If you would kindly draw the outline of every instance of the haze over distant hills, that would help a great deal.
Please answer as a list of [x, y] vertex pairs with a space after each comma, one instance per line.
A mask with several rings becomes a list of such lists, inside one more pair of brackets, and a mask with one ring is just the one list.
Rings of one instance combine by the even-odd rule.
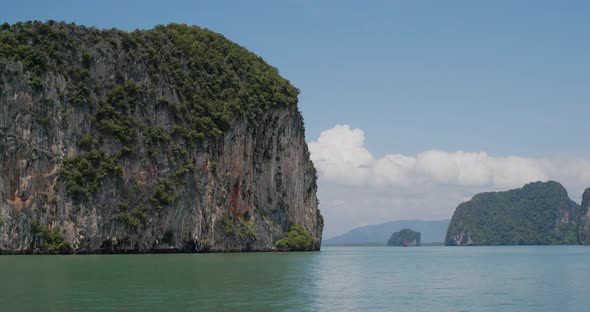
[[355, 228], [346, 233], [323, 241], [322, 245], [350, 245], [379, 244], [386, 245], [387, 241], [393, 232], [399, 231], [403, 229], [408, 228], [421, 233], [421, 237], [422, 243], [444, 242], [446, 233], [450, 220], [427, 221], [421, 220], [399, 220], [380, 224], [363, 226]]

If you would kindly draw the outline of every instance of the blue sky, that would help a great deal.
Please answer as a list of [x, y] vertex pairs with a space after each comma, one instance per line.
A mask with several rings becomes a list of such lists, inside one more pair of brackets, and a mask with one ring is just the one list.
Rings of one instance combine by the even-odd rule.
[[0, 20], [10, 22], [34, 19], [57, 19], [106, 28], [116, 27], [130, 30], [174, 22], [194, 24], [209, 28], [254, 51], [276, 67], [301, 90], [301, 109], [305, 117], [309, 139], [317, 137], [320, 131], [339, 123], [350, 124], [365, 131], [369, 148], [378, 155], [390, 152], [416, 153], [428, 148], [482, 150], [498, 155], [513, 154], [536, 156], [589, 153], [590, 144], [584, 144], [581, 134], [588, 132], [590, 111], [590, 39], [590, 2], [583, 1], [312, 1], [11, 1], [2, 5]]
[[[454, 0], [444, 1], [111, 1], [23, 1], [5, 2], [0, 13], [0, 20], [8, 22], [55, 19], [106, 28], [116, 27], [129, 30], [174, 22], [193, 24], [214, 30], [260, 55], [301, 90], [300, 104], [306, 123], [308, 141], [316, 141], [322, 132], [340, 123], [364, 132], [364, 146], [376, 159], [388, 154], [416, 155], [429, 150], [484, 152], [491, 156], [503, 157], [513, 155], [538, 159], [580, 159], [590, 154], [587, 136], [590, 130], [590, 1], [515, 1], [511, 0], [485, 1]], [[350, 193], [349, 186], [340, 189], [327, 178], [323, 182], [330, 194], [320, 192], [328, 214], [337, 214], [336, 204], [346, 200], [342, 194]], [[440, 214], [428, 213], [418, 207], [415, 213], [375, 214], [373, 219], [415, 217], [432, 218], [450, 216], [458, 197], [453, 197]], [[328, 230], [335, 233], [348, 226], [356, 225], [351, 220], [332, 227], [327, 220]], [[584, 181], [574, 181], [576, 197]], [[562, 176], [548, 173], [541, 177]], [[472, 194], [460, 188], [460, 194]]]

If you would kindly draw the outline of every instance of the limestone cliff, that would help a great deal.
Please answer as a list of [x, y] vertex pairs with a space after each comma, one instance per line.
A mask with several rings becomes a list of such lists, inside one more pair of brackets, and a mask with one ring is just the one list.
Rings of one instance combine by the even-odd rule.
[[141, 31], [100, 30], [52, 21], [46, 23], [32, 22], [1, 25], [0, 37], [0, 253], [83, 253], [249, 251], [270, 251], [292, 226], [299, 225], [314, 238], [313, 249], [320, 249], [323, 220], [318, 208], [315, 168], [309, 158], [302, 117], [297, 108], [297, 90], [258, 57], [216, 33], [196, 27], [172, 24]]
[[494, 192], [478, 194], [468, 201], [459, 205], [455, 211], [448, 229], [446, 239], [446, 245], [540, 245], [563, 244], [576, 244], [576, 230], [580, 207], [568, 197], [567, 192], [561, 184], [553, 181], [529, 183], [522, 188], [503, 192]]
[[579, 221], [578, 222], [578, 239], [580, 244], [586, 245], [590, 245], [590, 187], [584, 191], [581, 205]]

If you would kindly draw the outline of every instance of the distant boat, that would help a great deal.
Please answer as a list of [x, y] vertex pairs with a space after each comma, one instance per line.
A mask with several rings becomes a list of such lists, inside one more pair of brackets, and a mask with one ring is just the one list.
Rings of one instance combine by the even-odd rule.
[[407, 241], [404, 241], [403, 243], [403, 247], [408, 247], [409, 245]]

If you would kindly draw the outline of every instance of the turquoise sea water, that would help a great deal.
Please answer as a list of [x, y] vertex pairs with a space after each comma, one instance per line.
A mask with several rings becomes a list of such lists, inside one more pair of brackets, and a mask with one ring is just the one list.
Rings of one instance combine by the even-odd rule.
[[547, 246], [543, 247], [428, 247], [406, 248], [384, 247], [324, 247], [321, 252], [303, 253], [178, 254], [167, 255], [36, 256], [0, 256], [0, 311], [7, 311], [321, 311], [590, 311], [590, 247], [576, 246]]

